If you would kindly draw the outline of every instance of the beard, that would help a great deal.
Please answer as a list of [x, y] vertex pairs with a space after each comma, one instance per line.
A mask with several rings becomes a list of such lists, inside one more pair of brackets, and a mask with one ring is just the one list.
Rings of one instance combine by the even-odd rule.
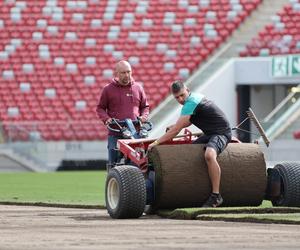
[[130, 83], [131, 82], [131, 78], [125, 78], [121, 80], [121, 83], [124, 85], [126, 85]]

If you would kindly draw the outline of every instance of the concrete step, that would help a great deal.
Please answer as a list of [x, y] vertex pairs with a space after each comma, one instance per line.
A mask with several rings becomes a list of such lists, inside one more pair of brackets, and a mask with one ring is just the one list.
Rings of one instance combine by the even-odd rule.
[[[15, 171], [28, 171], [41, 172], [45, 172], [46, 170], [35, 162], [19, 154], [12, 149], [7, 147], [0, 147], [0, 151], [1, 167], [0, 171], [6, 171], [4, 170], [10, 171], [8, 170]], [[2, 167], [6, 165], [6, 168]]]
[[274, 1], [270, 0], [264, 0], [262, 3], [244, 22], [233, 34], [232, 37], [231, 42], [236, 43], [242, 44], [246, 45], [252, 38], [257, 36], [260, 31], [265, 27], [265, 25], [273, 23], [272, 22], [271, 17], [275, 15], [281, 10], [282, 10], [283, 6], [289, 3], [289, 0], [278, 0]]

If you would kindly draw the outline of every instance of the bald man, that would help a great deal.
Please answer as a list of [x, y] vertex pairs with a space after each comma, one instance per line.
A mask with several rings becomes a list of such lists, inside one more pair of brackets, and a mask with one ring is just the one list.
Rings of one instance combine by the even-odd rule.
[[[143, 87], [132, 78], [132, 72], [131, 65], [126, 61], [122, 60], [117, 63], [115, 67], [115, 75], [111, 82], [103, 88], [96, 110], [99, 118], [102, 120], [105, 125], [109, 124], [113, 118], [120, 120], [129, 119], [135, 120], [139, 118], [144, 122], [148, 119], [149, 111], [149, 105]], [[115, 149], [116, 148], [117, 140], [123, 138], [119, 134], [109, 131], [108, 132], [108, 163], [111, 165], [117, 161], [117, 153]]]

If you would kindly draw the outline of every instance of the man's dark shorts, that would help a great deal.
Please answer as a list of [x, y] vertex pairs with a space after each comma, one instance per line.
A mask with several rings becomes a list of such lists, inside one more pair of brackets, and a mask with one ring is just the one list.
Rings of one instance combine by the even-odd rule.
[[193, 144], [206, 144], [205, 147], [205, 148], [210, 147], [214, 149], [217, 153], [218, 156], [225, 148], [230, 141], [231, 135], [204, 135], [202, 136], [201, 136], [194, 141]]

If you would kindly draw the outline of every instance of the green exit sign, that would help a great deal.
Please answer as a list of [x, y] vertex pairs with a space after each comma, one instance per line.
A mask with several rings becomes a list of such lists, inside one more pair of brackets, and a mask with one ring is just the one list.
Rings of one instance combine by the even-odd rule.
[[291, 73], [293, 75], [300, 75], [300, 56], [293, 56], [292, 58]]
[[287, 56], [281, 56], [273, 57], [272, 60], [272, 76], [275, 77], [288, 77], [299, 76], [300, 74], [300, 55], [291, 55]]

